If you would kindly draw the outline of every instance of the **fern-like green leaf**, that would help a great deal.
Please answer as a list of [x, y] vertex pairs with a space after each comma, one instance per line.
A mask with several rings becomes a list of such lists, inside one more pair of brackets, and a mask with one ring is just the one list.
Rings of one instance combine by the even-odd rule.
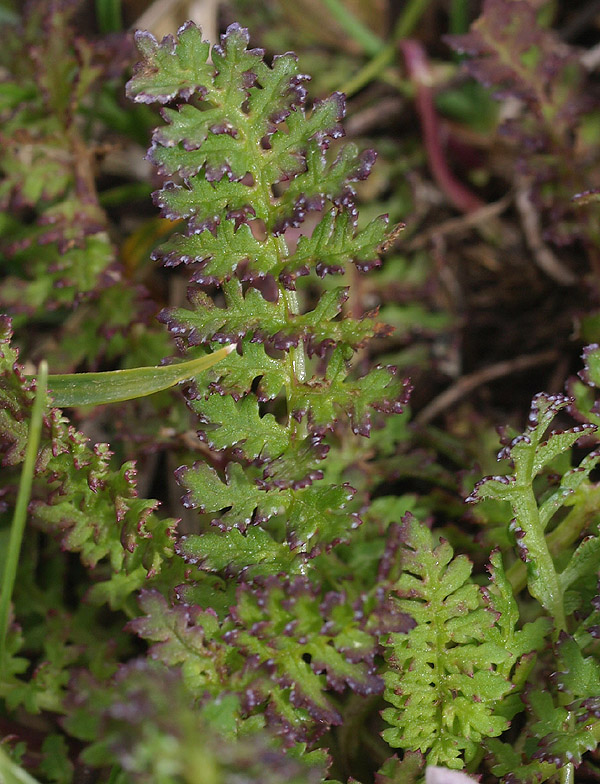
[[[129, 96], [140, 102], [179, 103], [163, 109], [165, 124], [154, 132], [150, 158], [164, 175], [178, 175], [181, 184], [167, 183], [155, 197], [166, 218], [187, 218], [188, 227], [172, 237], [155, 254], [166, 266], [192, 265], [190, 307], [165, 310], [159, 317], [193, 356], [194, 347], [236, 342], [239, 349], [189, 388], [190, 407], [198, 415], [200, 436], [220, 457], [222, 472], [205, 463], [179, 469], [178, 479], [188, 491], [184, 503], [207, 515], [220, 531], [191, 536], [181, 544], [181, 554], [206, 569], [258, 576], [289, 568], [294, 575], [316, 554], [349, 537], [358, 520], [346, 507], [353, 489], [322, 481], [328, 448], [323, 438], [347, 418], [356, 434], [369, 436], [374, 412], [401, 412], [409, 394], [408, 382], [397, 378], [391, 368], [377, 368], [356, 380], [350, 365], [354, 352], [367, 346], [370, 339], [389, 334], [389, 328], [377, 322], [375, 312], [354, 319], [347, 311], [347, 289], [339, 287], [313, 295], [297, 282], [312, 275], [312, 287], [325, 273], [341, 273], [353, 262], [362, 272], [378, 264], [378, 253], [387, 236], [385, 215], [359, 229], [352, 183], [367, 177], [376, 157], [349, 144], [330, 159], [327, 147], [342, 135], [343, 95], [334, 94], [306, 108], [305, 76], [299, 73], [295, 55], [287, 53], [265, 64], [262, 51], [248, 48], [248, 33], [232, 24], [210, 55], [198, 29], [188, 22], [175, 37], [157, 43], [147, 33], [138, 36], [142, 60], [127, 87]], [[324, 213], [314, 230], [301, 236], [295, 249], [288, 246], [285, 229], [300, 225], [310, 210]], [[276, 400], [265, 412], [263, 402]]]
[[204, 464], [198, 464], [192, 469], [181, 468], [178, 475], [180, 482], [188, 488], [185, 504], [209, 513], [222, 512], [221, 517], [214, 517], [214, 523], [226, 531], [221, 535], [208, 533], [183, 537], [178, 546], [179, 551], [190, 563], [200, 563], [212, 570], [249, 571], [254, 574], [291, 570], [300, 574], [304, 561], [348, 537], [350, 531], [361, 522], [355, 515], [350, 515], [344, 510], [354, 493], [349, 486], [333, 486], [318, 482], [300, 488], [288, 487], [270, 491], [250, 482], [239, 464], [230, 463], [227, 469], [226, 482], [222, 482], [215, 470]]
[[306, 708], [312, 717], [320, 724], [338, 724], [342, 719], [322, 691], [327, 688], [342, 692], [346, 684], [359, 693], [367, 695], [382, 692], [383, 682], [374, 672], [375, 639], [361, 628], [351, 607], [346, 604], [342, 595], [330, 593], [324, 600], [305, 579], [297, 578], [294, 582], [282, 584], [272, 577], [260, 591], [242, 587], [238, 593], [238, 600], [233, 616], [239, 627], [230, 636], [231, 641], [249, 657], [255, 667], [265, 667], [275, 682], [285, 688], [292, 688], [289, 697], [294, 706]]
[[229, 616], [220, 621], [213, 610], [180, 603], [170, 606], [158, 591], [142, 591], [140, 605], [144, 615], [130, 622], [129, 628], [151, 643], [150, 657], [172, 667], [180, 665], [185, 686], [194, 695], [218, 704], [224, 689], [239, 697], [234, 711], [239, 721], [244, 713], [260, 715], [264, 711], [279, 724], [283, 734], [299, 738], [322, 733], [332, 724], [339, 724], [342, 718], [326, 692], [341, 691], [348, 687], [362, 695], [382, 692], [383, 683], [375, 671], [376, 638], [366, 629], [368, 617], [347, 603], [343, 594], [330, 592], [325, 596], [303, 577], [287, 580], [270, 577], [258, 586], [240, 585]]
[[396, 608], [414, 617], [416, 627], [405, 635], [392, 635], [386, 643], [389, 670], [385, 675], [386, 687], [385, 698], [393, 706], [384, 710], [383, 717], [392, 726], [382, 734], [390, 745], [425, 753], [429, 763], [462, 769], [461, 754], [467, 761], [474, 756], [483, 738], [499, 736], [508, 726], [507, 720], [495, 714], [495, 707], [513, 688], [501, 671], [511, 655], [504, 647], [489, 639], [497, 617], [492, 609], [484, 606], [479, 588], [470, 579], [471, 565], [464, 555], [453, 558], [452, 547], [442, 539], [437, 545], [431, 532], [410, 515], [404, 519], [400, 534], [402, 545], [400, 561], [403, 571], [394, 588]]
[[564, 603], [566, 587], [580, 574], [590, 567], [598, 547], [597, 542], [588, 539], [577, 551], [561, 577], [557, 568], [544, 532], [558, 510], [569, 504], [576, 493], [588, 483], [588, 477], [600, 459], [600, 453], [592, 452], [576, 467], [564, 473], [557, 488], [552, 490], [539, 503], [534, 488], [535, 479], [558, 457], [570, 451], [582, 436], [593, 433], [597, 428], [591, 424], [577, 426], [565, 431], [551, 432], [547, 440], [542, 440], [556, 414], [566, 408], [573, 400], [562, 395], [552, 396], [540, 394], [534, 398], [529, 425], [525, 433], [517, 437], [499, 453], [499, 458], [510, 458], [514, 465], [514, 475], [487, 477], [477, 484], [468, 501], [475, 501], [485, 498], [507, 501], [511, 504], [515, 517], [511, 525], [519, 555], [526, 562], [529, 591], [549, 613], [554, 620], [557, 632], [567, 628]]

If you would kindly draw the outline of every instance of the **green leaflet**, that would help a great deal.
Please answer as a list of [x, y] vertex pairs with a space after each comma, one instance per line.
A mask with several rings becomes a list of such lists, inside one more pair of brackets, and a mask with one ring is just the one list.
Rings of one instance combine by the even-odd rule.
[[498, 635], [493, 634], [497, 616], [491, 606], [484, 606], [480, 589], [470, 580], [471, 564], [464, 556], [453, 557], [452, 547], [443, 540], [437, 545], [429, 529], [407, 514], [400, 530], [401, 551], [398, 558], [403, 571], [393, 588], [395, 607], [415, 618], [416, 626], [405, 635], [394, 634], [386, 641], [388, 669], [384, 676], [386, 685], [385, 698], [392, 705], [381, 714], [391, 726], [382, 735], [391, 746], [423, 752], [429, 763], [462, 769], [461, 754], [467, 762], [474, 757], [483, 739], [500, 735], [508, 726], [507, 720], [495, 714], [495, 709], [513, 688], [507, 676], [520, 651], [507, 649]]
[[574, 639], [565, 635], [557, 645], [558, 671], [552, 678], [552, 685], [559, 691], [538, 688], [527, 695], [526, 700], [528, 713], [527, 738], [522, 751], [518, 752], [505, 743], [492, 738], [487, 744], [496, 759], [491, 772], [500, 776], [510, 773], [515, 781], [531, 784], [545, 781], [561, 770], [564, 776], [569, 774], [567, 769], [580, 764], [584, 753], [597, 747], [600, 736], [600, 724], [596, 715], [596, 706], [600, 689], [600, 666], [596, 658], [591, 656], [585, 657]]
[[136, 368], [103, 372], [56, 375], [50, 376], [48, 380], [48, 388], [56, 405], [62, 407], [105, 404], [124, 401], [150, 395], [169, 388], [189, 379], [211, 367], [234, 350], [235, 346], [227, 346], [206, 356], [180, 363], [162, 366]]
[[347, 183], [364, 178], [365, 172], [373, 163], [375, 153], [369, 150], [359, 153], [357, 146], [351, 142], [343, 146], [334, 160], [330, 161], [323, 154], [318, 140], [311, 140], [306, 150], [306, 170], [295, 177], [281, 196], [280, 202], [276, 207], [277, 222], [283, 222], [292, 211], [299, 200], [308, 203], [320, 197], [332, 199], [343, 190]]
[[223, 631], [213, 611], [187, 606], [170, 607], [162, 595], [157, 591], [143, 590], [140, 595], [140, 608], [144, 615], [129, 622], [129, 629], [141, 637], [153, 643], [153, 658], [170, 666], [183, 665], [183, 677], [190, 685], [200, 691], [210, 689], [216, 696], [226, 688], [226, 660], [231, 648], [222, 641]]
[[351, 607], [345, 604], [343, 595], [329, 593], [324, 602], [322, 595], [305, 579], [300, 577], [282, 584], [273, 577], [267, 582], [264, 589], [246, 590], [244, 585], [238, 592], [238, 601], [233, 614], [238, 628], [231, 634], [231, 639], [253, 662], [253, 667], [265, 666], [271, 672], [274, 681], [284, 687], [294, 687], [289, 696], [292, 705], [305, 707], [319, 724], [339, 724], [341, 720], [336, 709], [324, 693], [327, 687], [340, 692], [346, 684], [360, 694], [380, 693], [383, 684], [374, 671], [373, 658], [377, 647], [373, 636], [362, 629]]
[[348, 258], [358, 264], [372, 262], [375, 250], [381, 246], [387, 236], [387, 219], [384, 215], [376, 218], [361, 231], [356, 234], [351, 216], [346, 212], [337, 214], [333, 210], [321, 220], [310, 237], [302, 236], [289, 266], [292, 271], [304, 265], [320, 265], [323, 271], [342, 271]]
[[187, 563], [194, 565], [198, 564], [204, 569], [228, 575], [239, 575], [247, 573], [249, 578], [268, 576], [274, 573], [283, 573], [292, 575], [301, 574], [304, 570], [304, 559], [291, 551], [287, 543], [278, 543], [263, 527], [250, 527], [244, 535], [237, 528], [221, 533], [208, 532], [200, 536], [182, 537], [177, 550]]
[[180, 335], [185, 332], [190, 342], [233, 341], [250, 334], [258, 334], [264, 342], [278, 349], [288, 349], [302, 341], [306, 343], [310, 352], [322, 354], [330, 345], [340, 343], [356, 348], [366, 344], [370, 338], [387, 334], [389, 330], [369, 317], [361, 320], [346, 318], [337, 320], [348, 298], [348, 288], [338, 287], [324, 293], [316, 307], [301, 315], [287, 314], [275, 303], [269, 302], [255, 289], [249, 289], [244, 296], [241, 283], [234, 278], [222, 285], [226, 307], [216, 307], [210, 297], [201, 291], [195, 292], [193, 296], [194, 311], [184, 308], [170, 309], [161, 315], [161, 319], [170, 326], [174, 325], [175, 334]]
[[249, 395], [236, 402], [231, 396], [222, 396], [214, 394], [205, 400], [194, 401], [192, 405], [200, 420], [212, 423], [206, 431], [201, 431], [204, 439], [214, 451], [236, 446], [248, 460], [262, 459], [279, 457], [289, 446], [290, 437], [289, 430], [278, 423], [272, 414], [266, 414], [261, 417], [256, 397]]
[[373, 660], [376, 650], [376, 639], [364, 629], [363, 617], [345, 603], [343, 594], [328, 593], [326, 597], [302, 576], [291, 580], [268, 578], [259, 588], [240, 583], [229, 615], [221, 622], [213, 610], [187, 604], [170, 605], [158, 591], [141, 591], [140, 605], [144, 615], [130, 622], [129, 628], [152, 643], [151, 658], [172, 667], [180, 665], [184, 683], [192, 694], [199, 696], [211, 695], [213, 708], [220, 702], [224, 689], [238, 696], [235, 705], [236, 721], [240, 720], [244, 703], [246, 713], [261, 712], [265, 703], [269, 703], [269, 712], [276, 715], [286, 734], [292, 734], [292, 725], [301, 735], [310, 731], [309, 715], [317, 724], [319, 733], [323, 732], [329, 723], [340, 723], [340, 715], [326, 693], [330, 689], [340, 691], [347, 685], [360, 694], [380, 693], [383, 684], [375, 672]]
[[356, 516], [348, 513], [345, 508], [354, 494], [349, 486], [332, 486], [322, 482], [316, 482], [301, 488], [285, 487], [281, 489], [269, 491], [250, 481], [239, 464], [229, 463], [224, 483], [216, 471], [207, 465], [200, 463], [190, 469], [183, 467], [178, 473], [179, 482], [189, 490], [184, 499], [184, 505], [212, 514], [222, 511], [221, 516], [212, 518], [224, 533], [207, 533], [182, 537], [178, 550], [189, 563], [201, 563], [208, 570], [241, 572], [247, 568], [252, 575], [285, 572], [302, 573], [304, 560], [341, 541], [345, 541], [360, 521]]
[[183, 91], [191, 92], [194, 88], [199, 87], [210, 77], [212, 66], [206, 62], [209, 51], [209, 44], [202, 41], [194, 25], [180, 31], [179, 45], [176, 49], [172, 38], [166, 39], [161, 47], [150, 34], [139, 32], [135, 35], [138, 48], [145, 58], [144, 62], [137, 67], [135, 74], [135, 81], [139, 94], [138, 101], [167, 103]]
[[237, 353], [229, 355], [206, 373], [195, 381], [200, 392], [207, 393], [214, 391], [228, 394], [235, 398], [241, 397], [249, 392], [254, 381], [258, 379], [258, 383], [256, 395], [259, 401], [266, 401], [275, 398], [289, 380], [289, 372], [287, 367], [266, 353], [264, 345], [259, 343], [254, 343], [247, 338], [240, 341], [242, 355]]

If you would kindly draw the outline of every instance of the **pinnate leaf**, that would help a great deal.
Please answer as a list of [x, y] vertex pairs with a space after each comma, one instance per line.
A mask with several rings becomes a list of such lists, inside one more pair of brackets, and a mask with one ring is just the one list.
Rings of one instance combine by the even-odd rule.
[[221, 641], [222, 634], [216, 615], [213, 611], [187, 605], [169, 606], [163, 596], [157, 590], [144, 590], [140, 593], [139, 604], [144, 615], [129, 622], [128, 628], [140, 637], [153, 643], [150, 653], [152, 659], [160, 661], [171, 667], [182, 664], [184, 678], [187, 683], [201, 689], [212, 689], [216, 694], [224, 688], [223, 678], [225, 673], [224, 663], [228, 646]]
[[223, 512], [212, 521], [221, 528], [222, 534], [208, 533], [181, 538], [178, 550], [188, 562], [198, 563], [211, 570], [226, 570], [236, 572], [250, 569], [253, 574], [264, 573], [270, 568], [276, 573], [291, 569], [295, 572], [301, 571], [303, 561], [340, 542], [345, 541], [360, 522], [356, 515], [347, 511], [346, 507], [355, 492], [348, 485], [334, 486], [319, 481], [296, 486], [285, 483], [278, 489], [276, 480], [271, 490], [268, 482], [252, 483], [238, 463], [229, 463], [226, 469], [226, 482], [222, 481], [215, 470], [202, 462], [190, 469], [184, 467], [178, 471], [178, 480], [188, 489], [185, 504], [206, 513]]
[[414, 617], [416, 627], [405, 635], [392, 634], [386, 642], [389, 669], [385, 676], [386, 685], [385, 698], [394, 706], [384, 710], [383, 717], [392, 726], [382, 734], [390, 745], [427, 753], [428, 762], [459, 769], [464, 767], [459, 754], [464, 753], [466, 761], [472, 758], [483, 738], [499, 736], [508, 726], [506, 720], [493, 714], [495, 707], [513, 687], [497, 668], [510, 656], [504, 648], [488, 640], [488, 634], [495, 624], [497, 614], [483, 606], [480, 590], [470, 579], [471, 565], [464, 556], [453, 557], [452, 547], [445, 541], [436, 544], [430, 531], [408, 514], [402, 523], [400, 562], [404, 571], [393, 588], [397, 609]]
[[137, 102], [150, 103], [154, 102], [167, 103], [177, 97], [186, 98], [198, 90], [203, 91], [212, 78], [213, 68], [207, 61], [210, 45], [202, 40], [201, 31], [191, 22], [179, 29], [177, 45], [172, 37], [168, 35], [159, 45], [150, 33], [140, 32], [136, 33], [136, 43], [144, 59], [136, 68], [134, 76], [127, 85], [127, 96]]
[[329, 593], [324, 600], [305, 578], [297, 578], [292, 582], [281, 582], [271, 577], [261, 589], [241, 586], [233, 616], [240, 627], [230, 634], [231, 640], [249, 656], [257, 667], [265, 667], [277, 684], [291, 689], [289, 697], [293, 705], [306, 708], [312, 717], [321, 724], [338, 724], [342, 720], [323, 692], [328, 688], [341, 691], [346, 685], [361, 694], [379, 693], [383, 687], [381, 679], [374, 674], [373, 658], [376, 650], [376, 641], [371, 635], [361, 629], [353, 610], [345, 602], [345, 596]]
[[326, 379], [314, 378], [300, 386], [294, 397], [294, 416], [301, 417], [307, 414], [311, 429], [317, 432], [322, 432], [332, 427], [342, 411], [349, 417], [353, 432], [367, 437], [371, 431], [373, 410], [385, 413], [401, 413], [407, 401], [411, 388], [407, 379], [399, 380], [396, 376], [396, 368], [376, 366], [371, 372], [355, 381], [347, 378], [345, 364], [342, 350], [337, 348], [330, 359]]
[[466, 62], [468, 70], [485, 85], [496, 87], [502, 96], [509, 94], [527, 101], [537, 114], [549, 123], [554, 123], [554, 130], [560, 129], [575, 109], [578, 100], [577, 87], [582, 75], [573, 53], [559, 41], [554, 33], [541, 27], [536, 17], [535, 10], [530, 3], [520, 0], [516, 6], [506, 0], [486, 0], [482, 13], [467, 34], [447, 37], [455, 50], [475, 56]]
[[350, 212], [346, 210], [339, 212], [332, 210], [320, 222], [309, 237], [301, 236], [296, 250], [286, 265], [286, 272], [291, 273], [303, 267], [315, 267], [317, 274], [322, 276], [328, 273], [343, 273], [347, 264], [353, 261], [360, 270], [367, 270], [378, 265], [378, 251], [386, 236], [387, 216], [376, 218], [363, 229], [357, 232]]

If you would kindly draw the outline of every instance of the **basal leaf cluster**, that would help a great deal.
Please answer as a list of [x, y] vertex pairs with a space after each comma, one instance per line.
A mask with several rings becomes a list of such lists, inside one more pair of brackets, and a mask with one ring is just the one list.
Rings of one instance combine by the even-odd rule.
[[[466, 242], [459, 276], [446, 257], [446, 238], [475, 227], [486, 247], [504, 248], [505, 206], [482, 212], [436, 224], [423, 241], [410, 234], [403, 257], [373, 274], [402, 228], [389, 228], [381, 203], [402, 203], [392, 179], [401, 173], [415, 193], [412, 231], [447, 207], [416, 171], [441, 148], [426, 126], [424, 146], [412, 150], [417, 169], [393, 167], [371, 186], [375, 152], [342, 140], [346, 97], [309, 98], [308, 79], [291, 52], [270, 58], [250, 44], [249, 32], [234, 22], [213, 46], [192, 21], [159, 41], [148, 31], [135, 34], [139, 57], [125, 91], [143, 114], [128, 114], [111, 95], [130, 51], [123, 35], [93, 43], [74, 35], [77, 0], [55, 0], [7, 13], [13, 36], [0, 56], [0, 229], [6, 284], [2, 297], [17, 319], [0, 316], [0, 578], [4, 581], [19, 519], [25, 522], [15, 582], [0, 597], [9, 622], [0, 631], [0, 727], [11, 729], [0, 759], [0, 781], [32, 771], [43, 782], [78, 784], [89, 775], [100, 784], [204, 784], [358, 782], [381, 784], [452, 784], [480, 776], [482, 784], [565, 784], [597, 778], [600, 731], [598, 465], [600, 348], [587, 347], [584, 369], [563, 394], [536, 394], [524, 431], [501, 429], [500, 468], [493, 469], [492, 423], [466, 399], [488, 378], [500, 379], [491, 338], [482, 371], [463, 368], [469, 336], [461, 290], [473, 264], [487, 275], [497, 262]], [[564, 161], [573, 150], [573, 186], [596, 154], [578, 135], [595, 103], [584, 94], [590, 81], [573, 49], [561, 44], [526, 0], [487, 0], [472, 27], [451, 38], [473, 76], [520, 100], [516, 121], [504, 126], [524, 148], [538, 134], [536, 152], [514, 175], [517, 188], [563, 231], [572, 209], [565, 201]], [[134, 217], [120, 187], [99, 193], [98, 145], [112, 111], [114, 133], [150, 115], [156, 125], [148, 154], [160, 218]], [[125, 404], [115, 391], [123, 364], [138, 378], [164, 358], [163, 374], [187, 369], [173, 398], [164, 388], [146, 404]], [[61, 372], [48, 386], [58, 398], [63, 369], [92, 369], [64, 402], [85, 403], [76, 390], [92, 384], [109, 407], [60, 411], [34, 365], [46, 352]], [[400, 72], [392, 56], [401, 41], [382, 42], [381, 80], [423, 111], [423, 84]], [[430, 328], [436, 362], [403, 355], [407, 334]], [[416, 419], [407, 408], [413, 384], [385, 358], [417, 369]], [[508, 373], [540, 366], [536, 356], [500, 366]], [[438, 309], [409, 300], [415, 279]], [[359, 213], [359, 190], [367, 184], [376, 198]], [[380, 303], [403, 331], [399, 339], [377, 310]], [[436, 276], [422, 277], [429, 242]], [[124, 209], [116, 222], [100, 203]], [[442, 377], [456, 382], [435, 398]], [[446, 429], [429, 424], [447, 411]]]

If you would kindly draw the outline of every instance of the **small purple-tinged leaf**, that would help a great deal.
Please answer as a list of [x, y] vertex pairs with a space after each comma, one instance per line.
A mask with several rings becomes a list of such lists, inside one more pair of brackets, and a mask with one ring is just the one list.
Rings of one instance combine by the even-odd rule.
[[138, 31], [135, 37], [138, 49], [143, 58], [136, 67], [132, 79], [127, 83], [126, 94], [132, 100], [143, 103], [157, 103], [165, 104], [178, 97], [186, 101], [195, 92], [204, 93], [213, 76], [214, 68], [207, 60], [210, 49], [209, 43], [202, 40], [201, 30], [192, 22], [188, 22], [178, 29], [177, 38], [167, 35], [159, 44], [150, 32]]

